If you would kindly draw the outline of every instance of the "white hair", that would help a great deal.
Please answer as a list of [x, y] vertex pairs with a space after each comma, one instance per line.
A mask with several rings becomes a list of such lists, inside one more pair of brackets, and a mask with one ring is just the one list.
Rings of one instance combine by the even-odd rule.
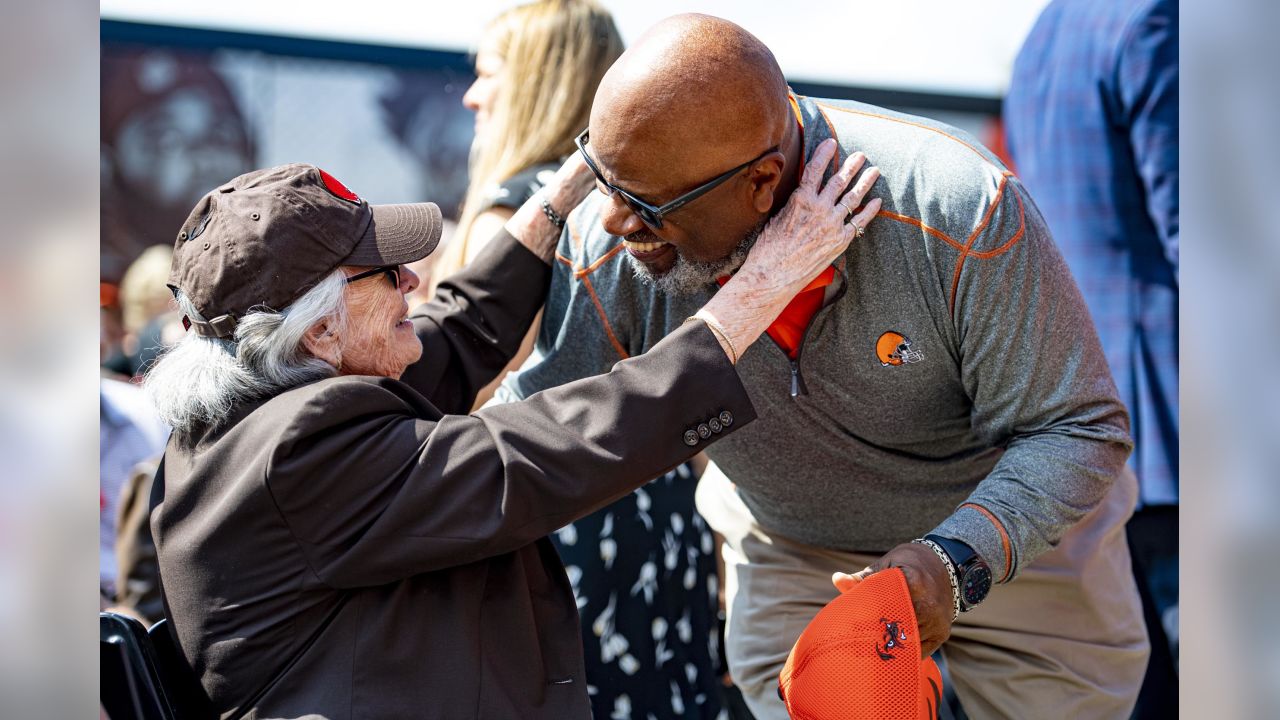
[[[277, 311], [261, 306], [251, 308], [237, 324], [233, 339], [209, 338], [190, 332], [162, 355], [145, 375], [143, 387], [159, 416], [179, 434], [188, 434], [202, 426], [214, 428], [227, 418], [234, 407], [246, 401], [274, 395], [301, 384], [336, 375], [338, 368], [308, 353], [302, 341], [306, 332], [318, 322], [329, 321], [339, 332], [347, 322], [344, 298], [345, 275], [339, 268], [283, 310]], [[175, 296], [181, 312], [194, 319], [204, 319], [187, 296], [180, 290]]]

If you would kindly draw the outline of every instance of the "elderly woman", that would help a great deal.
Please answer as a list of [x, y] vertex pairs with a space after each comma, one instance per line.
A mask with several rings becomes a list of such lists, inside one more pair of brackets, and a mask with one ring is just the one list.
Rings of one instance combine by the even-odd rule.
[[802, 188], [770, 223], [739, 273], [689, 322], [645, 355], [619, 363], [610, 373], [466, 416], [475, 394], [506, 364], [544, 298], [561, 218], [590, 190], [591, 174], [576, 155], [511, 220], [472, 265], [441, 286], [435, 300], [409, 318], [404, 298], [419, 280], [402, 266], [433, 251], [441, 230], [435, 205], [372, 206], [315, 166], [291, 165], [247, 173], [201, 199], [178, 235], [170, 282], [190, 332], [149, 372], [147, 390], [174, 432], [155, 488], [153, 520], [168, 620], [214, 714], [227, 717], [587, 718], [590, 714], [575, 604], [566, 576], [545, 534], [616, 499], [755, 418], [733, 364], [800, 288], [838, 255], [879, 205], [873, 201], [857, 218], [844, 215], [863, 200], [856, 190], [840, 196], [855, 168], [846, 163], [820, 191], [819, 180], [832, 155], [829, 148], [806, 169]]

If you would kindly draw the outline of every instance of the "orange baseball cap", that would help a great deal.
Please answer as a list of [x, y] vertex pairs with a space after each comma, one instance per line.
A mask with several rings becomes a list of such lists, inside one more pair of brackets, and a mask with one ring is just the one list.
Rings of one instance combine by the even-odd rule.
[[930, 657], [922, 660], [918, 626], [904, 575], [897, 567], [874, 573], [824, 607], [807, 626], [795, 644], [779, 676], [779, 694], [793, 719], [802, 720], [829, 720], [849, 718], [874, 718], [878, 720], [937, 720], [942, 697], [942, 680], [938, 667]]

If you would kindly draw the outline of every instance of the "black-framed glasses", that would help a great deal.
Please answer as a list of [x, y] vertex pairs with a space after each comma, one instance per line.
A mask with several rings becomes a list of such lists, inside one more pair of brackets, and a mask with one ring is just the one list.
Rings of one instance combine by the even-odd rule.
[[388, 265], [373, 268], [347, 277], [344, 283], [349, 284], [358, 280], [385, 273], [392, 283], [393, 287], [400, 288], [400, 265]]
[[589, 127], [575, 138], [575, 143], [586, 162], [595, 175], [603, 193], [610, 196], [616, 193], [621, 196], [629, 208], [645, 223], [655, 229], [661, 229], [663, 216], [678, 209], [709, 192], [767, 155], [778, 150], [778, 146], [774, 146], [752, 159], [695, 187], [691, 190], [660, 206], [656, 206], [623, 189], [609, 183], [604, 177], [586, 150], [586, 146], [589, 141]]

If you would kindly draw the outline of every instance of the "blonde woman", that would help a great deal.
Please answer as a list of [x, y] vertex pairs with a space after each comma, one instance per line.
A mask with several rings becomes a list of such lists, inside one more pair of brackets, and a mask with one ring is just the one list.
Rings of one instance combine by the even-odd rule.
[[[720, 684], [717, 673], [716, 568], [712, 533], [693, 507], [696, 473], [688, 462], [602, 510], [566, 526], [552, 536], [573, 585], [581, 621], [586, 672], [594, 717], [679, 718], [715, 718], [721, 713]], [[442, 277], [469, 263], [518, 207], [544, 184], [565, 156], [575, 151], [574, 137], [587, 127], [592, 100], [599, 81], [624, 48], [610, 14], [591, 0], [548, 0], [515, 7], [496, 18], [486, 29], [476, 56], [476, 79], [462, 102], [476, 113], [476, 141], [472, 153], [471, 179], [457, 233], [442, 259], [436, 277]], [[517, 367], [532, 347], [532, 334], [511, 368]]]
[[154, 245], [145, 250], [132, 262], [122, 278], [119, 289], [125, 335], [122, 346], [128, 368], [120, 368], [122, 374], [140, 377], [156, 358], [165, 346], [181, 338], [183, 329], [173, 301], [173, 296], [166, 284], [171, 262], [172, 248], [167, 245]]
[[514, 7], [495, 18], [486, 29], [476, 55], [476, 80], [463, 97], [464, 105], [476, 113], [476, 138], [473, 146], [469, 185], [456, 235], [439, 263], [437, 275], [443, 278], [470, 262], [513, 214], [575, 148], [572, 140], [587, 124], [593, 96], [603, 74], [624, 49], [610, 14], [591, 0], [547, 0]]
[[[463, 104], [476, 114], [469, 183], [457, 229], [432, 271], [429, 291], [421, 299], [431, 298], [439, 281], [472, 261], [519, 207], [543, 185], [575, 147], [573, 138], [587, 125], [592, 99], [602, 76], [624, 49], [611, 15], [592, 0], [545, 0], [514, 7], [495, 18], [486, 28], [477, 51], [475, 65], [477, 79], [463, 96]], [[534, 333], [541, 323], [539, 315], [507, 370], [518, 368], [532, 350]], [[502, 379], [502, 374], [476, 396], [477, 408], [491, 398]]]

